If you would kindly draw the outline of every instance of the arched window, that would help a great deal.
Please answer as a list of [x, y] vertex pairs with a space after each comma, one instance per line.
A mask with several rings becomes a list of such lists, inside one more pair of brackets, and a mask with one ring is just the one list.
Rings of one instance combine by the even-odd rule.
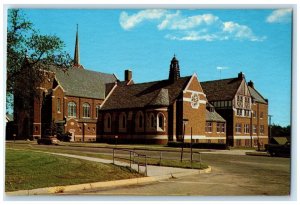
[[124, 112], [120, 114], [119, 119], [119, 127], [120, 131], [124, 131], [126, 128], [127, 120], [126, 115]]
[[111, 131], [111, 115], [108, 113], [107, 113], [104, 118], [104, 131], [109, 132]]
[[142, 131], [144, 127], [144, 116], [143, 112], [139, 111], [136, 116], [136, 129], [140, 131]]
[[149, 116], [148, 119], [147, 123], [147, 127], [156, 129], [155, 116], [153, 113], [151, 113], [147, 116]]
[[159, 131], [164, 131], [165, 129], [165, 118], [163, 114], [161, 113], [159, 113], [157, 117], [158, 118], [157, 123], [158, 121], [157, 127]]
[[98, 114], [100, 109], [100, 105], [97, 105], [96, 108], [96, 118], [98, 118]]
[[84, 103], [83, 106], [83, 117], [88, 118], [90, 117], [90, 105], [88, 103]]
[[74, 102], [69, 102], [68, 105], [68, 117], [76, 117], [76, 103]]

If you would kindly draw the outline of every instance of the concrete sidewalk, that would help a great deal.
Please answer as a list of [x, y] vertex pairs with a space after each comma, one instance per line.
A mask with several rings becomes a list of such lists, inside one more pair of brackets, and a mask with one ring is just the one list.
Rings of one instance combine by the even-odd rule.
[[[208, 173], [212, 172], [210, 167], [204, 170], [194, 169], [189, 169], [169, 167], [147, 165], [147, 177], [138, 178], [121, 180], [114, 181], [100, 182], [82, 184], [66, 186], [49, 187], [30, 190], [23, 190], [11, 192], [6, 192], [7, 196], [38, 195], [44, 195], [64, 193], [71, 192], [77, 192], [90, 190], [97, 189], [114, 187], [123, 186], [134, 185], [155, 182], [164, 179], [176, 178], [195, 174]], [[67, 157], [75, 158], [85, 160], [102, 163], [111, 164], [114, 162], [111, 160], [83, 156], [68, 154], [48, 152], [42, 152], [45, 153]], [[115, 159], [115, 165], [122, 166], [129, 166], [129, 163], [117, 161]], [[133, 164], [132, 167], [133, 169], [138, 170], [137, 164]], [[144, 172], [145, 168], [140, 166], [140, 172]]]

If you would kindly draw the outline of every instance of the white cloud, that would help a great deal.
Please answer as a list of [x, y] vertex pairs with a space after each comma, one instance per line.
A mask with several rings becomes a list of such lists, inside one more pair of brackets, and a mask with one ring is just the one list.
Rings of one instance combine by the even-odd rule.
[[224, 22], [223, 25], [223, 29], [222, 29], [225, 34], [227, 33], [228, 34], [232, 37], [236, 39], [240, 39], [243, 40], [247, 39], [251, 41], [261, 41], [265, 39], [267, 37], [259, 37], [255, 35], [254, 34], [252, 30], [247, 26], [243, 25], [230, 21], [231, 22]]
[[175, 35], [169, 34], [168, 34], [164, 37], [171, 40], [190, 41], [213, 41], [218, 39], [219, 37], [217, 35], [213, 34], [207, 34], [201, 35], [200, 32], [192, 31], [185, 33], [184, 35], [180, 34]]
[[166, 12], [166, 10], [160, 9], [146, 9], [148, 10], [143, 10], [137, 13], [130, 16], [127, 12], [123, 12], [121, 13], [119, 21], [122, 28], [126, 30], [130, 30], [143, 21], [148, 20], [158, 19], [164, 16]]
[[232, 39], [235, 40], [262, 41], [266, 39], [266, 37], [260, 37], [255, 35], [251, 28], [245, 25], [241, 25], [235, 22], [231, 21], [223, 22], [219, 17], [209, 13], [205, 14], [198, 15], [186, 16], [182, 15], [181, 10], [174, 11], [159, 9], [150, 9], [146, 10], [142, 10], [134, 14], [129, 15], [127, 12], [122, 12], [120, 16], [120, 24], [124, 30], [129, 30], [133, 28], [144, 21], [156, 20], [157, 25], [157, 29], [161, 31], [168, 32], [164, 37], [171, 40], [190, 41], [205, 41], [228, 40]]
[[196, 15], [187, 17], [182, 16], [180, 11], [175, 12], [177, 13], [171, 14], [167, 14], [164, 20], [158, 25], [158, 29], [161, 30], [165, 29], [174, 30], [185, 30], [194, 28], [201, 25], [210, 25], [217, 21], [218, 19], [218, 17], [211, 14]]
[[278, 23], [289, 22], [291, 19], [291, 14], [292, 10], [290, 9], [279, 9], [274, 11], [266, 18], [266, 22], [271, 23]]

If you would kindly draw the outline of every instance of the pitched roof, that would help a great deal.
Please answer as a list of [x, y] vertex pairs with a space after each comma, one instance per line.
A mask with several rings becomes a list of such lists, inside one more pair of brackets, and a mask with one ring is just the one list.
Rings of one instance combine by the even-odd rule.
[[105, 110], [115, 109], [138, 108], [148, 107], [155, 106], [167, 106], [173, 103], [179, 96], [188, 83], [192, 76], [188, 76], [180, 78], [173, 83], [168, 80], [157, 81], [137, 84], [127, 85], [121, 83], [116, 87], [111, 95], [103, 105], [102, 109]]
[[267, 104], [267, 102], [263, 97], [256, 89], [251, 87], [252, 86], [248, 86], [251, 96], [258, 102]]
[[63, 88], [66, 92], [66, 95], [79, 97], [83, 97], [101, 99], [105, 99], [106, 84], [114, 82], [118, 79], [112, 74], [102, 73], [85, 69], [81, 69], [71, 68], [65, 72], [60, 69], [53, 67], [51, 69], [56, 73], [55, 77], [58, 82]]
[[200, 83], [209, 102], [210, 101], [228, 100], [232, 100], [234, 97], [242, 81], [242, 78], [229, 78], [231, 79], [227, 79], [211, 81], [202, 82]]
[[226, 120], [221, 116], [214, 110], [215, 111], [211, 112], [207, 110], [206, 111], [206, 121], [221, 122], [226, 122]]

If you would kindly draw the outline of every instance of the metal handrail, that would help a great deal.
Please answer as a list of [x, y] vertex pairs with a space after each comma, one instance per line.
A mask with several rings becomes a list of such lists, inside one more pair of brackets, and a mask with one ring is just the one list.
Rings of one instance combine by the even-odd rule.
[[[113, 148], [113, 164], [115, 164], [115, 159], [120, 159], [129, 161], [130, 167], [131, 168], [132, 168], [132, 164], [137, 164], [138, 168], [138, 172], [140, 172], [140, 166], [144, 166], [145, 168], [145, 174], [147, 177], [147, 155], [143, 154], [140, 154], [134, 151], [127, 149]], [[117, 157], [114, 150], [123, 151], [129, 152], [129, 159], [127, 158], [121, 157]], [[144, 162], [143, 164], [140, 160], [136, 161], [135, 160], [136, 158], [140, 159], [141, 157], [144, 158]]]

